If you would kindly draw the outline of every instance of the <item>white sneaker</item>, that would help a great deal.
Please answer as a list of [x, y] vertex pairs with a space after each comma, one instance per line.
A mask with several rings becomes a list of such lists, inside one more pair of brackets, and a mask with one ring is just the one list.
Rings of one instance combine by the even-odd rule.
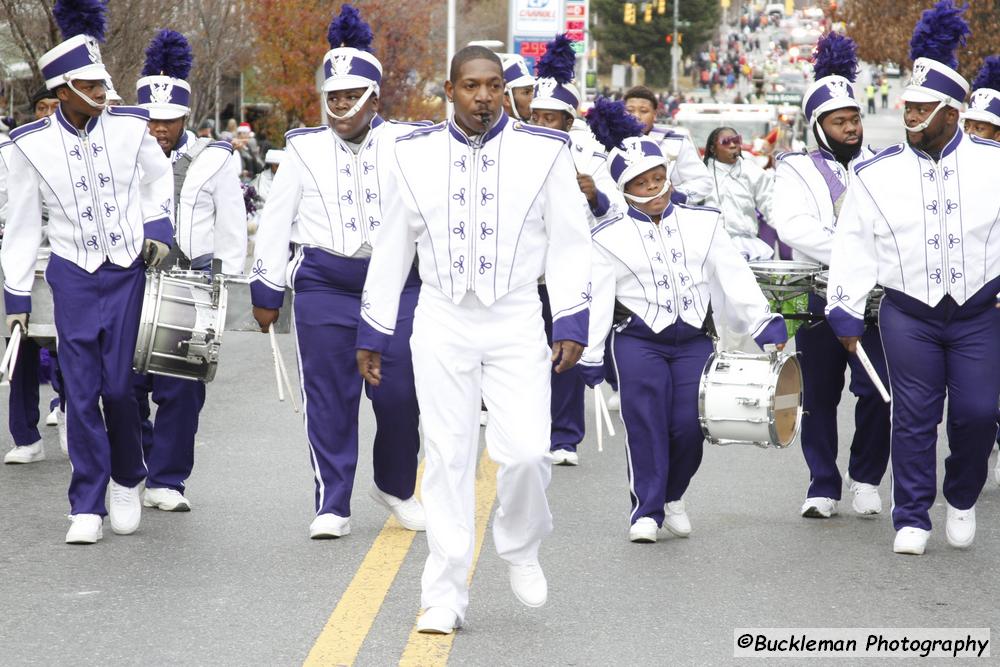
[[1000, 453], [998, 453], [996, 462], [994, 470], [994, 477], [997, 484], [1000, 484]]
[[540, 564], [536, 563], [509, 566], [509, 575], [511, 587], [514, 594], [520, 602], [529, 607], [535, 608], [543, 606], [547, 600], [547, 582]]
[[58, 423], [57, 423], [60, 446], [62, 452], [68, 456], [68, 441], [66, 417], [66, 412], [59, 407], [57, 417]]
[[176, 512], [187, 512], [191, 510], [190, 502], [179, 492], [171, 488], [146, 488], [143, 495], [143, 503], [144, 507], [155, 508], [165, 511]]
[[898, 554], [923, 555], [931, 531], [921, 529], [914, 527], [904, 527], [897, 531], [893, 547], [893, 551]]
[[481, 410], [480, 415], [480, 426], [483, 427], [487, 426], [489, 417], [489, 414], [487, 410]]
[[66, 535], [65, 542], [68, 544], [93, 544], [102, 539], [103, 535], [103, 517], [95, 514], [76, 514], [69, 517], [72, 523]]
[[403, 500], [383, 492], [373, 484], [369, 490], [370, 497], [377, 503], [390, 511], [404, 528], [413, 531], [426, 531], [426, 523], [423, 506], [413, 495], [409, 499]]
[[665, 507], [665, 513], [664, 526], [670, 532], [678, 537], [688, 537], [692, 530], [691, 524], [686, 511], [684, 500], [683, 499], [676, 501], [668, 502]]
[[657, 540], [658, 527], [654, 519], [647, 517], [642, 517], [630, 526], [629, 533], [629, 540], [635, 543], [655, 543]]
[[976, 527], [975, 506], [967, 510], [959, 510], [947, 504], [946, 536], [948, 543], [955, 548], [967, 548], [972, 545], [975, 537]]
[[59, 410], [58, 406], [54, 407], [47, 416], [45, 422], [46, 426], [56, 426], [58, 423], [58, 414]]
[[18, 446], [13, 447], [4, 457], [4, 464], [25, 464], [43, 461], [45, 457], [44, 449], [42, 439], [30, 445]]
[[606, 402], [609, 411], [620, 411], [621, 406], [619, 392], [614, 390], [611, 390]]
[[820, 497], [807, 498], [801, 509], [801, 516], [809, 518], [829, 518], [834, 515], [838, 514], [838, 501], [830, 498]]
[[324, 513], [316, 516], [311, 523], [309, 531], [311, 539], [331, 539], [349, 535], [351, 531], [350, 528], [349, 518], [341, 517], [331, 513]]
[[133, 487], [126, 487], [118, 484], [112, 479], [108, 486], [110, 494], [109, 517], [112, 529], [116, 534], [125, 535], [134, 533], [140, 525], [142, 504], [140, 498], [140, 484]]
[[559, 449], [551, 452], [554, 465], [571, 466], [579, 466], [579, 457], [577, 452], [564, 449]]
[[855, 513], [865, 516], [875, 515], [881, 513], [882, 509], [882, 504], [879, 492], [878, 487], [870, 484], [855, 481], [849, 486], [853, 494], [852, 506]]
[[417, 630], [419, 633], [449, 635], [460, 626], [457, 615], [450, 609], [443, 607], [430, 607], [423, 611], [417, 623]]

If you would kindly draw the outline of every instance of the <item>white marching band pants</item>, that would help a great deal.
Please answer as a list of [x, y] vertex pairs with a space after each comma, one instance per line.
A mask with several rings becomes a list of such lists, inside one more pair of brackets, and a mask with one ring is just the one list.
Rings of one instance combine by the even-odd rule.
[[422, 578], [422, 607], [448, 607], [463, 620], [469, 599], [467, 580], [474, 549], [475, 482], [480, 423], [480, 397], [485, 402], [490, 416], [485, 436], [489, 455], [499, 466], [497, 485], [498, 506], [492, 527], [498, 555], [512, 565], [537, 562], [540, 541], [552, 531], [552, 519], [545, 492], [551, 478], [550, 435], [550, 351], [546, 341], [537, 286], [533, 284], [514, 290], [487, 308], [470, 292], [457, 306], [435, 287], [423, 285], [415, 312], [411, 342], [416, 389], [424, 438], [425, 466], [422, 484], [422, 502], [425, 509], [429, 552]]

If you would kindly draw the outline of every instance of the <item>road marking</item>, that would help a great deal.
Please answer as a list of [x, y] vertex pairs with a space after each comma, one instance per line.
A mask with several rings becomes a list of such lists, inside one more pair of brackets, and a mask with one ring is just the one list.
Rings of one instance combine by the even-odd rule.
[[[417, 533], [403, 528], [394, 517], [390, 516], [379, 533], [352, 580], [316, 640], [304, 663], [306, 667], [342, 665], [352, 665], [408, 552]], [[417, 475], [416, 487], [419, 492], [423, 468], [422, 462]]]
[[[474, 552], [468, 578], [469, 585], [472, 580], [481, 551], [486, 529], [496, 496], [498, 465], [490, 459], [485, 448], [480, 458], [475, 488], [476, 498], [476, 532]], [[400, 667], [430, 667], [440, 665], [446, 665], [456, 634], [444, 635], [420, 634], [414, 625], [399, 663]]]

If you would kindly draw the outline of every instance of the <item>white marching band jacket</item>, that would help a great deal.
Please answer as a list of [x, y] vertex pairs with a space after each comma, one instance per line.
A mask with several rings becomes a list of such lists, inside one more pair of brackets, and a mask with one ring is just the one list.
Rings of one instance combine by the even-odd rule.
[[[238, 275], [243, 273], [247, 244], [247, 228], [245, 208], [240, 182], [230, 163], [240, 159], [228, 141], [214, 141], [203, 147], [187, 169], [176, 210], [176, 239], [180, 250], [192, 261], [209, 255], [221, 261], [223, 274]], [[175, 162], [196, 145], [192, 135], [184, 133], [180, 143], [172, 153], [171, 159]]]
[[758, 209], [768, 221], [771, 215], [773, 172], [761, 168], [751, 160], [741, 157], [732, 166], [715, 159], [709, 159], [708, 168], [712, 181], [712, 188], [705, 204], [721, 211], [725, 229], [733, 239], [738, 249], [750, 260], [770, 259], [774, 251], [758, 238], [759, 225], [757, 215]]
[[[785, 153], [778, 156], [774, 179], [771, 216], [768, 220], [782, 241], [793, 249], [793, 259], [829, 265], [837, 216], [846, 195], [840, 195], [836, 212], [827, 178], [833, 178], [845, 189], [849, 185], [855, 165], [875, 155], [871, 148], [863, 148], [845, 169], [828, 150], [819, 149], [817, 157], [806, 153]], [[815, 161], [820, 159], [825, 168], [825, 175]]]
[[[943, 150], [937, 163], [926, 154], [905, 144], [894, 145], [855, 167], [855, 174], [838, 221], [829, 274], [827, 317], [838, 336], [861, 335], [868, 292], [877, 284], [886, 287], [886, 298], [893, 298], [893, 290], [933, 309], [948, 295], [960, 307], [971, 299], [981, 300], [983, 289], [1000, 275], [1000, 191], [997, 187], [996, 168], [1000, 161], [1000, 144], [958, 132]], [[985, 297], [992, 300], [997, 291], [995, 283]]]
[[284, 157], [274, 179], [260, 219], [255, 241], [255, 254], [251, 270], [252, 301], [257, 307], [281, 308], [290, 263], [289, 244], [314, 247], [345, 257], [368, 257], [382, 228], [384, 216], [383, 202], [387, 160], [391, 162], [394, 139], [415, 129], [415, 124], [388, 122], [376, 115], [357, 155], [329, 126], [296, 129], [287, 132]]
[[580, 363], [587, 366], [602, 365], [606, 338], [610, 332], [616, 300], [642, 320], [655, 334], [680, 321], [701, 329], [708, 315], [710, 302], [715, 320], [738, 332], [756, 338], [760, 344], [783, 342], [785, 329], [781, 314], [773, 314], [748, 265], [724, 230], [719, 213], [715, 209], [670, 204], [657, 224], [645, 214], [632, 207], [625, 213], [606, 217], [592, 232], [594, 246], [592, 308], [589, 344]]
[[395, 161], [383, 190], [388, 226], [374, 252], [365, 287], [358, 347], [382, 352], [395, 328], [400, 293], [416, 252], [423, 289], [438, 289], [456, 305], [471, 291], [487, 307], [510, 292], [535, 283], [544, 273], [553, 314], [553, 339], [586, 343], [590, 284], [591, 243], [587, 221], [587, 203], [577, 185], [566, 133], [513, 122], [503, 113], [487, 133], [470, 138], [452, 121], [414, 131], [395, 142]]
[[173, 245], [173, 177], [170, 162], [148, 130], [148, 112], [136, 107], [110, 107], [87, 123], [86, 129], [77, 131], [58, 110], [51, 116], [15, 129], [11, 134], [15, 149], [10, 154], [8, 220], [0, 256], [5, 276], [4, 293], [7, 313], [30, 312], [30, 298], [38, 249], [41, 243], [43, 198], [49, 208], [48, 235], [53, 253], [89, 272], [95, 272], [106, 260], [123, 267], [130, 266], [141, 254], [145, 237]]
[[698, 152], [688, 136], [655, 126], [648, 136], [657, 141], [664, 156], [672, 163], [670, 179], [675, 191], [684, 195], [688, 204], [701, 204], [712, 193], [713, 187], [710, 173], [701, 159]]

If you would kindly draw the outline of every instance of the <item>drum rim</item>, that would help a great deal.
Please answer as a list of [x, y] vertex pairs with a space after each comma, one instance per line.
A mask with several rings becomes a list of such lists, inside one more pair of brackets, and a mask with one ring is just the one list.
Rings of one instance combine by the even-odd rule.
[[751, 270], [756, 276], [773, 276], [786, 275], [794, 277], [805, 277], [813, 275], [822, 270], [823, 266], [818, 263], [800, 260], [762, 260], [758, 261], [747, 262]]
[[772, 394], [769, 404], [768, 414], [769, 420], [769, 431], [772, 441], [779, 444], [772, 446], [783, 449], [790, 447], [800, 432], [803, 413], [802, 403], [803, 397], [803, 381], [801, 367], [796, 354], [779, 354], [774, 355], [771, 368], [775, 389], [786, 364], [793, 363], [798, 380], [798, 405], [796, 412], [795, 426], [787, 444], [782, 444], [777, 432], [775, 403], [776, 391]]

